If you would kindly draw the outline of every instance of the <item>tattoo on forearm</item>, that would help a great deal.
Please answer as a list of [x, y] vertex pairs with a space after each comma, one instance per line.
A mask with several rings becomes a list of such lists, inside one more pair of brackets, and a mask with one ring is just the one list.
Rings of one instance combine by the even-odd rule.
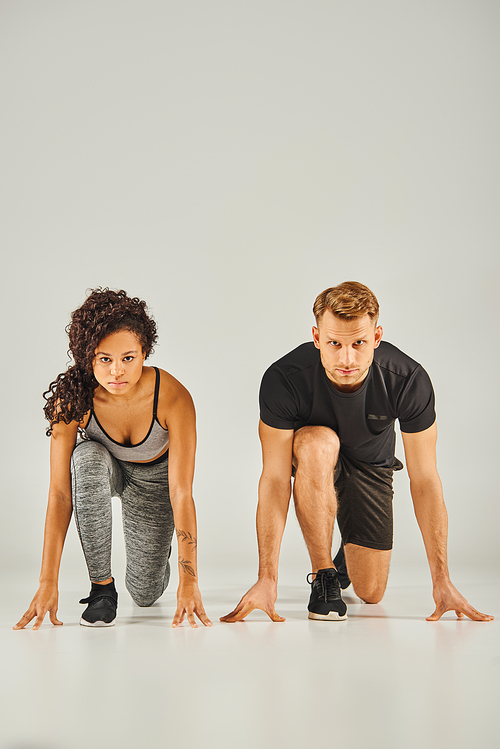
[[193, 549], [197, 549], [197, 539], [193, 537], [191, 533], [178, 529], [176, 529], [177, 539], [182, 542], [187, 541], [189, 545], [193, 545]]
[[196, 574], [191, 564], [190, 560], [185, 560], [181, 557], [179, 557], [179, 564], [183, 570], [185, 572], [190, 575], [196, 578]]

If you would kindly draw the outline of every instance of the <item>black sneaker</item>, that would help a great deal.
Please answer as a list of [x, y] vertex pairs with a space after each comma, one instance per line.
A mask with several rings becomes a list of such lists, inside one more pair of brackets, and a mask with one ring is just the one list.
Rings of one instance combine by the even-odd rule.
[[116, 616], [118, 595], [113, 581], [105, 585], [100, 585], [92, 582], [92, 588], [88, 597], [80, 600], [79, 603], [88, 605], [81, 617], [80, 624], [85, 626], [102, 627], [114, 626]]
[[342, 544], [333, 561], [333, 563], [336, 569], [339, 580], [340, 586], [342, 590], [346, 590], [350, 586], [351, 582], [348, 573], [346, 565], [343, 544]]
[[343, 620], [347, 619], [347, 608], [341, 597], [339, 578], [334, 567], [320, 570], [316, 574], [315, 579], [311, 582], [308, 578], [314, 573], [309, 573], [307, 580], [311, 585], [311, 593], [308, 607], [309, 615], [309, 619], [324, 620]]

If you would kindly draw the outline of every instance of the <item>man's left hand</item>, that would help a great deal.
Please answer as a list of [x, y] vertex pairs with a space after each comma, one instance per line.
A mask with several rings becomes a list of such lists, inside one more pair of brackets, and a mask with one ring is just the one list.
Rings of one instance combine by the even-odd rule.
[[444, 613], [451, 610], [454, 610], [458, 618], [463, 618], [464, 614], [472, 620], [481, 621], [490, 621], [494, 619], [493, 616], [481, 613], [472, 607], [453, 585], [450, 580], [434, 584], [433, 596], [436, 604], [436, 608], [433, 614], [425, 619], [428, 621], [438, 621]]

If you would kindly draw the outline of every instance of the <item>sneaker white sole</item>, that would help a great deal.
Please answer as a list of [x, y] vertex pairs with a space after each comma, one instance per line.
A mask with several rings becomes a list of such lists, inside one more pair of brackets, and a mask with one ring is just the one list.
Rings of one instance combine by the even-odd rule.
[[91, 627], [107, 627], [114, 626], [115, 622], [116, 622], [116, 618], [111, 622], [107, 623], [103, 621], [97, 621], [93, 623], [91, 623], [81, 618], [80, 621], [80, 625]]
[[318, 614], [313, 612], [309, 612], [308, 618], [314, 620], [337, 621], [342, 621], [347, 620], [347, 613], [342, 616], [337, 613], [339, 612], [333, 612], [333, 611], [326, 615]]

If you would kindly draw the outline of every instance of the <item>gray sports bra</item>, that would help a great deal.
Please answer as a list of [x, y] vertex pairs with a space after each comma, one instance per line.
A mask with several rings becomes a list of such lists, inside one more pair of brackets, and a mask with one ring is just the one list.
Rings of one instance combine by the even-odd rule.
[[160, 374], [158, 368], [154, 367], [156, 374], [152, 422], [146, 437], [140, 442], [135, 445], [124, 445], [112, 439], [101, 426], [92, 407], [90, 417], [85, 430], [87, 438], [102, 443], [114, 457], [123, 461], [153, 461], [169, 443], [169, 430], [162, 427], [157, 418], [157, 410], [160, 381]]

